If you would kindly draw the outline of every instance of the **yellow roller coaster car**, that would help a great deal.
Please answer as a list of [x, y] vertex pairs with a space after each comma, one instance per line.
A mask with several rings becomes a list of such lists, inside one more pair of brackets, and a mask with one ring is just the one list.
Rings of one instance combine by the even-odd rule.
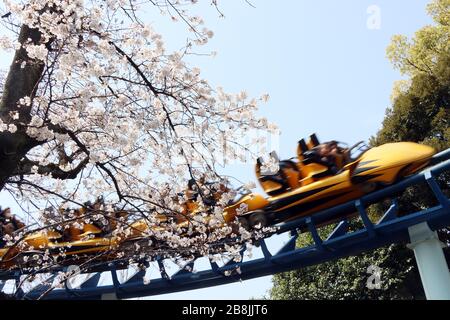
[[315, 134], [311, 135], [307, 144], [304, 139], [300, 140], [298, 146], [297, 159], [280, 161], [278, 172], [265, 174], [261, 171], [262, 161], [258, 161], [256, 165], [256, 174], [262, 187], [269, 196], [266, 198], [267, 204], [260, 204], [239, 217], [242, 224], [249, 227], [270, 225], [277, 222], [293, 220], [358, 198], [377, 189], [396, 182], [400, 179], [416, 172], [426, 166], [436, 151], [431, 147], [411, 142], [388, 143], [374, 148], [367, 147], [364, 142], [360, 142], [349, 148], [341, 143], [336, 142], [338, 151], [333, 163], [326, 163], [314, 152], [320, 145]]
[[[314, 133], [307, 142], [303, 139], [298, 142], [297, 158], [279, 161], [275, 153], [270, 155], [278, 161], [279, 167], [276, 172], [264, 172], [262, 159], [258, 159], [255, 170], [258, 180], [268, 197], [255, 193], [241, 193], [237, 199], [228, 205], [223, 212], [224, 223], [230, 224], [237, 220], [247, 229], [264, 226], [268, 226], [281, 221], [287, 221], [308, 215], [353, 200], [384, 186], [394, 183], [400, 179], [416, 172], [426, 166], [435, 152], [433, 148], [420, 144], [409, 142], [390, 143], [371, 148], [360, 142], [351, 147], [333, 141], [334, 153], [332, 157], [325, 157], [318, 151], [325, 145], [320, 143]], [[70, 230], [71, 238], [68, 242], [64, 236], [56, 232], [48, 231], [35, 232], [27, 236], [17, 245], [0, 249], [0, 269], [12, 268], [25, 264], [20, 258], [37, 252], [43, 254], [46, 250], [55, 255], [63, 251], [66, 256], [87, 255], [108, 252], [126, 242], [141, 238], [149, 232], [149, 226], [145, 220], [139, 220], [132, 223], [124, 234], [104, 236], [99, 228], [92, 224], [86, 224], [82, 231]], [[189, 222], [187, 218], [198, 213], [198, 205], [194, 198], [188, 200], [184, 205], [184, 212], [175, 220], [180, 227], [186, 227]], [[165, 230], [164, 224], [153, 228], [157, 230]], [[241, 213], [242, 205], [248, 209], [245, 213]], [[159, 220], [163, 222], [167, 219], [162, 215]], [[106, 258], [114, 257], [105, 253]], [[222, 190], [215, 195], [220, 197]]]

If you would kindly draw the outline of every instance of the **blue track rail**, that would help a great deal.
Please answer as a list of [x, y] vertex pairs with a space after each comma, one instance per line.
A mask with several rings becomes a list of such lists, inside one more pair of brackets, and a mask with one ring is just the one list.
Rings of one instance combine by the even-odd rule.
[[[76, 288], [54, 289], [45, 295], [44, 299], [99, 299], [106, 294], [114, 294], [120, 299], [148, 296], [202, 288], [230, 283], [297, 269], [360, 253], [394, 243], [409, 243], [408, 228], [419, 223], [426, 222], [431, 230], [437, 230], [450, 225], [450, 199], [441, 189], [436, 181], [437, 175], [450, 170], [450, 149], [433, 156], [432, 165], [421, 172], [407, 178], [396, 184], [336, 207], [316, 213], [311, 216], [284, 223], [277, 224], [277, 234], [289, 233], [290, 238], [274, 255], [268, 250], [265, 240], [259, 241], [264, 257], [239, 263], [231, 261], [220, 267], [216, 263], [210, 262], [210, 269], [193, 273], [182, 268], [169, 278], [161, 261], [157, 261], [160, 268], [161, 278], [153, 279], [148, 284], [144, 283], [145, 271], [140, 271], [133, 275], [127, 282], [119, 283], [116, 267], [112, 264], [107, 265], [108, 270], [94, 273], [91, 278]], [[435, 206], [399, 217], [396, 196], [407, 188], [426, 183], [435, 196], [437, 201]], [[349, 232], [347, 219], [341, 220], [331, 234], [325, 239], [320, 238], [317, 227], [321, 223], [353, 210], [359, 215], [364, 225], [363, 229]], [[366, 207], [371, 204], [385, 199], [391, 199], [391, 206], [377, 223], [372, 223], [367, 214]], [[311, 233], [315, 243], [307, 247], [297, 248], [295, 243], [301, 229]], [[41, 285], [26, 293], [20, 291], [15, 295], [24, 299], [37, 299], [49, 288]], [[112, 285], [98, 285], [102, 272], [111, 273]], [[2, 276], [18, 281], [20, 274]]]

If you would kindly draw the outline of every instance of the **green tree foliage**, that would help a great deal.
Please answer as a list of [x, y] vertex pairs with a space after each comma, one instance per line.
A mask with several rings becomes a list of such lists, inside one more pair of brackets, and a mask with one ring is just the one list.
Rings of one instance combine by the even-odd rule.
[[[345, 299], [357, 300], [362, 299], [423, 299], [424, 295], [417, 272], [413, 272], [413, 253], [409, 250], [403, 250], [402, 246], [394, 245], [385, 248], [381, 248], [365, 254], [354, 256], [300, 269], [295, 271], [275, 275], [273, 279], [273, 287], [270, 292], [271, 299], [330, 299], [334, 300]], [[367, 282], [371, 274], [367, 272], [367, 268], [372, 265], [377, 266], [381, 269], [381, 290], [368, 289]], [[297, 244], [302, 247], [311, 243], [311, 237], [307, 234], [301, 234]], [[330, 225], [319, 230], [323, 239], [333, 229]], [[357, 223], [353, 222], [353, 227], [359, 227]]]
[[435, 147], [439, 150], [448, 148], [450, 139], [450, 128], [448, 124], [450, 117], [450, 27], [449, 23], [450, 17], [450, 0], [436, 0], [427, 6], [428, 12], [436, 23], [431, 26], [427, 26], [417, 31], [413, 39], [409, 40], [404, 36], [400, 35], [393, 36], [391, 44], [387, 47], [387, 56], [392, 63], [403, 75], [407, 75], [410, 79], [397, 82], [394, 86], [392, 97], [393, 106], [387, 110], [382, 128], [370, 143], [374, 145], [395, 141], [410, 141], [421, 142]]
[[[426, 9], [434, 21], [433, 25], [426, 26], [419, 30], [412, 39], [399, 35], [394, 36], [387, 50], [387, 57], [396, 68], [409, 79], [395, 82], [392, 95], [392, 106], [388, 108], [381, 129], [370, 141], [372, 146], [399, 141], [412, 141], [430, 145], [440, 151], [450, 147], [450, 5], [450, 0], [433, 0]], [[270, 293], [272, 299], [423, 299], [424, 294], [412, 251], [403, 245], [392, 245], [359, 255], [329, 262], [274, 276], [273, 281], [274, 285]], [[400, 199], [400, 214], [424, 208], [436, 203], [436, 199], [427, 190], [426, 186], [407, 189]], [[371, 264], [381, 268], [381, 290], [369, 290], [366, 286], [369, 275], [366, 270]], [[377, 218], [387, 206], [383, 204], [371, 206], [370, 211], [373, 218]], [[439, 178], [440, 185], [448, 191], [449, 175], [444, 175]], [[441, 240], [449, 244], [449, 230], [444, 230], [439, 233]], [[304, 234], [299, 237], [298, 245], [303, 246], [309, 242], [309, 235]], [[330, 226], [321, 231], [324, 235], [332, 230]], [[449, 261], [450, 254], [447, 247], [445, 252]]]

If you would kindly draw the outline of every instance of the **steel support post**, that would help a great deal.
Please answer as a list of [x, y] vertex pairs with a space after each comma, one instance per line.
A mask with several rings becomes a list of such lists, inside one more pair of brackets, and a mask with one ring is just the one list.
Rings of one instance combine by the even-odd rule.
[[444, 256], [443, 250], [444, 244], [439, 240], [436, 232], [431, 230], [426, 222], [408, 228], [411, 243], [407, 246], [414, 251], [415, 256], [427, 300], [450, 300], [450, 272]]

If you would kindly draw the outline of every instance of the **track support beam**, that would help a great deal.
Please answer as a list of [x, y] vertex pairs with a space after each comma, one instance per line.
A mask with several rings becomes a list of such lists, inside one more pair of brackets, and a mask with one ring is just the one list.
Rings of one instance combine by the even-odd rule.
[[414, 251], [415, 256], [427, 300], [450, 300], [450, 272], [443, 253], [444, 244], [439, 240], [436, 232], [431, 230], [426, 222], [425, 222], [409, 227], [410, 244], [407, 246]]

